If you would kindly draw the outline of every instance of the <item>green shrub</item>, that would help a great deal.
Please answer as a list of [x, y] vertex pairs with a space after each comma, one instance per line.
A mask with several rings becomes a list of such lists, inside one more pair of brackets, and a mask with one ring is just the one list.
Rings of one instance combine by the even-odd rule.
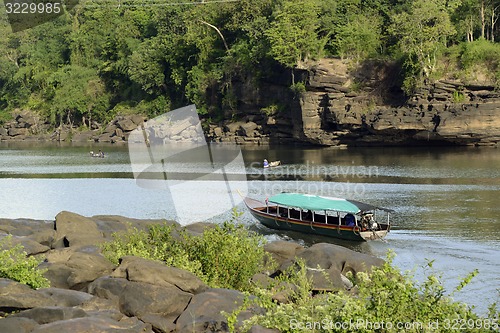
[[18, 244], [14, 246], [12, 244], [11, 236], [8, 236], [0, 240], [0, 252], [0, 278], [7, 278], [27, 285], [35, 289], [49, 287], [50, 285], [49, 281], [43, 276], [44, 270], [37, 269], [41, 261], [33, 257], [28, 257], [22, 245]]
[[306, 87], [304, 82], [296, 82], [290, 86], [290, 88], [295, 95], [295, 96], [299, 96], [303, 95], [306, 91]]
[[500, 45], [491, 42], [483, 39], [480, 39], [473, 42], [463, 44], [463, 50], [461, 58], [461, 62], [464, 68], [469, 68], [477, 64], [485, 65], [490, 69], [497, 70], [500, 63]]
[[453, 102], [456, 103], [461, 103], [465, 101], [465, 96], [463, 92], [458, 91], [454, 91], [452, 96], [453, 98]]
[[[257, 324], [270, 328], [276, 328], [282, 332], [397, 332], [454, 332], [459, 326], [461, 332], [493, 332], [498, 328], [499, 314], [492, 305], [488, 317], [480, 317], [463, 303], [453, 301], [451, 297], [455, 291], [462, 289], [478, 271], [475, 271], [465, 278], [451, 295], [446, 295], [438, 276], [431, 275], [421, 284], [416, 283], [409, 273], [402, 274], [392, 264], [392, 255], [390, 254], [386, 263], [383, 267], [373, 269], [371, 273], [358, 273], [355, 277], [351, 277], [355, 283], [354, 292], [340, 291], [336, 293], [323, 293], [315, 296], [301, 297], [297, 302], [282, 304], [270, 301], [264, 302], [260, 301], [259, 305], [263, 306], [268, 311], [263, 315], [254, 316], [245, 323], [245, 329]], [[268, 295], [270, 291], [262, 291]]]
[[193, 236], [182, 230], [166, 225], [159, 225], [151, 226], [148, 231], [139, 231], [135, 229], [125, 233], [113, 234], [113, 241], [102, 245], [103, 254], [116, 265], [120, 256], [131, 255], [161, 261], [168, 265], [173, 266], [190, 271], [199, 277], [211, 287], [230, 288], [240, 290], [251, 290], [250, 278], [255, 274], [263, 269], [265, 260], [264, 241], [263, 237], [246, 229], [243, 225], [237, 224], [232, 220], [216, 226], [207, 228], [201, 236]]

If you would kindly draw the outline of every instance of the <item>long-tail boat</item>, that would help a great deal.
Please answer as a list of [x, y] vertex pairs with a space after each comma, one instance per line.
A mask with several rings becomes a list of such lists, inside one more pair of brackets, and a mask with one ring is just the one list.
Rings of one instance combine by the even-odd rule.
[[[383, 239], [390, 230], [389, 215], [393, 210], [372, 205], [353, 200], [296, 193], [281, 193], [268, 198], [263, 202], [247, 197], [243, 200], [253, 216], [262, 224], [273, 229], [295, 231], [349, 240], [360, 241]], [[379, 222], [380, 215], [386, 215], [383, 222]]]

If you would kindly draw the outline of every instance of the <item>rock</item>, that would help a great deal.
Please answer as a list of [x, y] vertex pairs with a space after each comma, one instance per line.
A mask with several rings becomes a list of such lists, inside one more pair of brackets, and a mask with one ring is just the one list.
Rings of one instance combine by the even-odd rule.
[[56, 332], [87, 333], [153, 333], [151, 325], [137, 321], [132, 323], [125, 321], [120, 322], [109, 318], [88, 317], [84, 318], [81, 318], [59, 321], [48, 324], [38, 326], [30, 333], [52, 333]]
[[296, 253], [304, 249], [304, 247], [298, 244], [293, 242], [281, 241], [274, 241], [266, 244], [265, 243], [264, 250], [268, 252], [272, 255], [272, 258], [276, 261], [279, 266], [284, 262], [295, 257]]
[[[223, 311], [227, 313], [233, 312], [237, 307], [241, 305], [245, 298], [244, 294], [238, 291], [226, 289], [210, 289], [194, 296], [186, 309], [179, 317], [176, 322], [176, 332], [181, 333], [195, 332], [200, 333], [207, 332], [228, 332], [229, 330], [226, 319], [221, 313]], [[246, 319], [250, 318], [252, 314], [248, 309], [238, 314], [238, 323]]]
[[145, 116], [141, 115], [133, 114], [135, 115], [131, 115], [130, 118], [131, 121], [138, 126], [144, 123], [144, 122], [147, 118]]
[[54, 306], [55, 302], [51, 298], [32, 289], [28, 286], [8, 279], [0, 278], [0, 315], [3, 313], [8, 313], [21, 310], [30, 309], [35, 307]]
[[254, 131], [257, 129], [258, 125], [254, 122], [251, 121], [241, 125], [241, 127], [243, 135], [250, 137], [253, 137], [254, 135]]
[[92, 131], [87, 131], [85, 132], [78, 132], [74, 133], [70, 140], [73, 142], [85, 142], [92, 141], [92, 140], [94, 133], [90, 132]]
[[115, 131], [115, 135], [118, 137], [122, 138], [124, 135], [124, 133], [122, 129], [121, 128], [117, 128]]
[[25, 136], [29, 134], [29, 130], [26, 128], [10, 128], [8, 131], [8, 135], [11, 136]]
[[122, 129], [122, 130], [127, 132], [136, 129], [138, 125], [135, 123], [129, 118], [125, 118], [117, 121], [117, 126]]
[[99, 230], [95, 222], [91, 219], [78, 214], [65, 211], [58, 213], [55, 220], [56, 240], [54, 245], [56, 248], [74, 246], [96, 245], [104, 241], [103, 235]]
[[69, 250], [63, 251], [57, 250], [47, 254], [46, 262], [41, 265], [42, 268], [47, 268], [47, 272], [44, 274], [51, 282], [51, 286], [55, 287], [72, 289], [77, 290], [84, 290], [90, 282], [104, 275], [109, 275], [115, 266], [100, 254], [76, 252]]
[[72, 307], [80, 305], [91, 300], [94, 296], [91, 295], [85, 292], [64, 289], [58, 288], [45, 288], [37, 290], [37, 292], [52, 299], [54, 301], [54, 305], [60, 307]]
[[[384, 260], [375, 257], [350, 250], [341, 246], [325, 243], [318, 243], [297, 253], [297, 258], [304, 260], [308, 269], [308, 274], [313, 280], [314, 290], [332, 290], [346, 288], [346, 283], [341, 275], [346, 275], [347, 272], [351, 272], [355, 275], [356, 273], [369, 271], [374, 266], [380, 266], [384, 264]], [[289, 267], [294, 261], [289, 261], [288, 263], [284, 263], [281, 268], [282, 271]]]
[[30, 333], [39, 324], [33, 320], [28, 318], [18, 317], [14, 317], [8, 316], [10, 317], [2, 318], [0, 320], [0, 332], [5, 333]]
[[213, 130], [214, 135], [217, 137], [221, 137], [223, 134], [224, 133], [222, 128], [220, 127], [215, 127]]
[[197, 236], [201, 235], [208, 228], [214, 228], [216, 225], [214, 223], [206, 222], [196, 222], [198, 223], [193, 223], [188, 225], [182, 228], [192, 235]]
[[31, 319], [35, 321], [39, 324], [44, 324], [51, 323], [56, 321], [72, 319], [77, 318], [88, 317], [85, 311], [71, 307], [57, 307], [39, 307], [19, 312], [10, 316], [17, 317], [22, 317]]
[[121, 312], [128, 316], [137, 316], [140, 320], [149, 322], [155, 327], [161, 328], [169, 326], [174, 323], [175, 319], [185, 310], [191, 299], [192, 295], [188, 293], [184, 292], [173, 286], [169, 287], [159, 286], [141, 282], [129, 282], [125, 286], [119, 297], [119, 307]]
[[98, 230], [102, 233], [105, 238], [111, 238], [112, 233], [117, 232], [127, 231], [135, 228], [139, 230], [147, 230], [150, 226], [160, 224], [164, 224], [172, 226], [175, 228], [181, 226], [177, 222], [160, 219], [137, 219], [131, 218], [115, 215], [98, 215], [91, 218], [97, 226]]
[[190, 272], [174, 267], [167, 266], [163, 263], [137, 257], [128, 256], [121, 259], [120, 265], [112, 274], [113, 277], [125, 278], [130, 281], [149, 283], [158, 286], [170, 287], [174, 286], [183, 291], [196, 294], [205, 290], [208, 288], [200, 279]]
[[119, 298], [123, 291], [126, 286], [129, 282], [128, 280], [122, 278], [100, 277], [88, 285], [88, 292], [93, 295], [113, 301], [118, 306], [119, 302]]
[[235, 122], [231, 123], [225, 125], [225, 130], [231, 134], [236, 134], [241, 128], [245, 123], [246, 122], [237, 121], [239, 122]]
[[[25, 236], [11, 236], [10, 241], [5, 241], [7, 242], [5, 247], [9, 248], [20, 244], [23, 248], [27, 255], [32, 255], [47, 252], [50, 248], [30, 239]], [[4, 234], [0, 234], [0, 240], [4, 239], [8, 235]]]

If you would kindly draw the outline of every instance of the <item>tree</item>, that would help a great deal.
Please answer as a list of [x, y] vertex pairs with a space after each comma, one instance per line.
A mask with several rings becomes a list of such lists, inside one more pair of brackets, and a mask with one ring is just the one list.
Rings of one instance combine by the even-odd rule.
[[456, 32], [451, 22], [445, 0], [415, 0], [412, 4], [408, 12], [403, 12], [394, 16], [390, 31], [399, 41], [399, 47], [406, 55], [408, 61], [413, 62], [420, 70], [419, 76], [427, 78], [432, 74], [435, 68], [437, 59], [438, 52], [442, 47], [446, 46], [446, 40]]
[[107, 94], [103, 83], [97, 74], [97, 70], [72, 65], [74, 66], [65, 66], [53, 74], [50, 81], [52, 93], [50, 113], [50, 118], [52, 123], [61, 125], [64, 123], [73, 124], [75, 120], [81, 120], [86, 116], [91, 120], [94, 115], [102, 117], [103, 113], [109, 108], [109, 95]]
[[320, 50], [316, 31], [319, 25], [318, 16], [318, 7], [316, 1], [312, 0], [305, 0], [299, 1], [289, 0], [285, 0], [280, 7], [275, 12], [274, 20], [266, 33], [268, 39], [270, 43], [270, 54], [273, 58], [284, 66], [292, 69], [292, 85], [294, 82], [293, 69], [298, 66], [299, 62], [318, 55]]
[[362, 60], [367, 58], [376, 54], [381, 45], [381, 27], [382, 23], [379, 17], [373, 13], [360, 13], [351, 16], [347, 23], [343, 26], [339, 28], [335, 38], [338, 49], [339, 55], [353, 60], [358, 63]]

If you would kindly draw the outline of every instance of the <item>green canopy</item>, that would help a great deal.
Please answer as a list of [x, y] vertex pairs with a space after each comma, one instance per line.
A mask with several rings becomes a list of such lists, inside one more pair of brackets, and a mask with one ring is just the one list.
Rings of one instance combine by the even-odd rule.
[[284, 206], [320, 211], [325, 210], [338, 211], [357, 214], [361, 211], [365, 211], [378, 209], [388, 211], [392, 210], [374, 206], [356, 201], [339, 198], [326, 197], [296, 193], [281, 193], [269, 198], [269, 202]]

